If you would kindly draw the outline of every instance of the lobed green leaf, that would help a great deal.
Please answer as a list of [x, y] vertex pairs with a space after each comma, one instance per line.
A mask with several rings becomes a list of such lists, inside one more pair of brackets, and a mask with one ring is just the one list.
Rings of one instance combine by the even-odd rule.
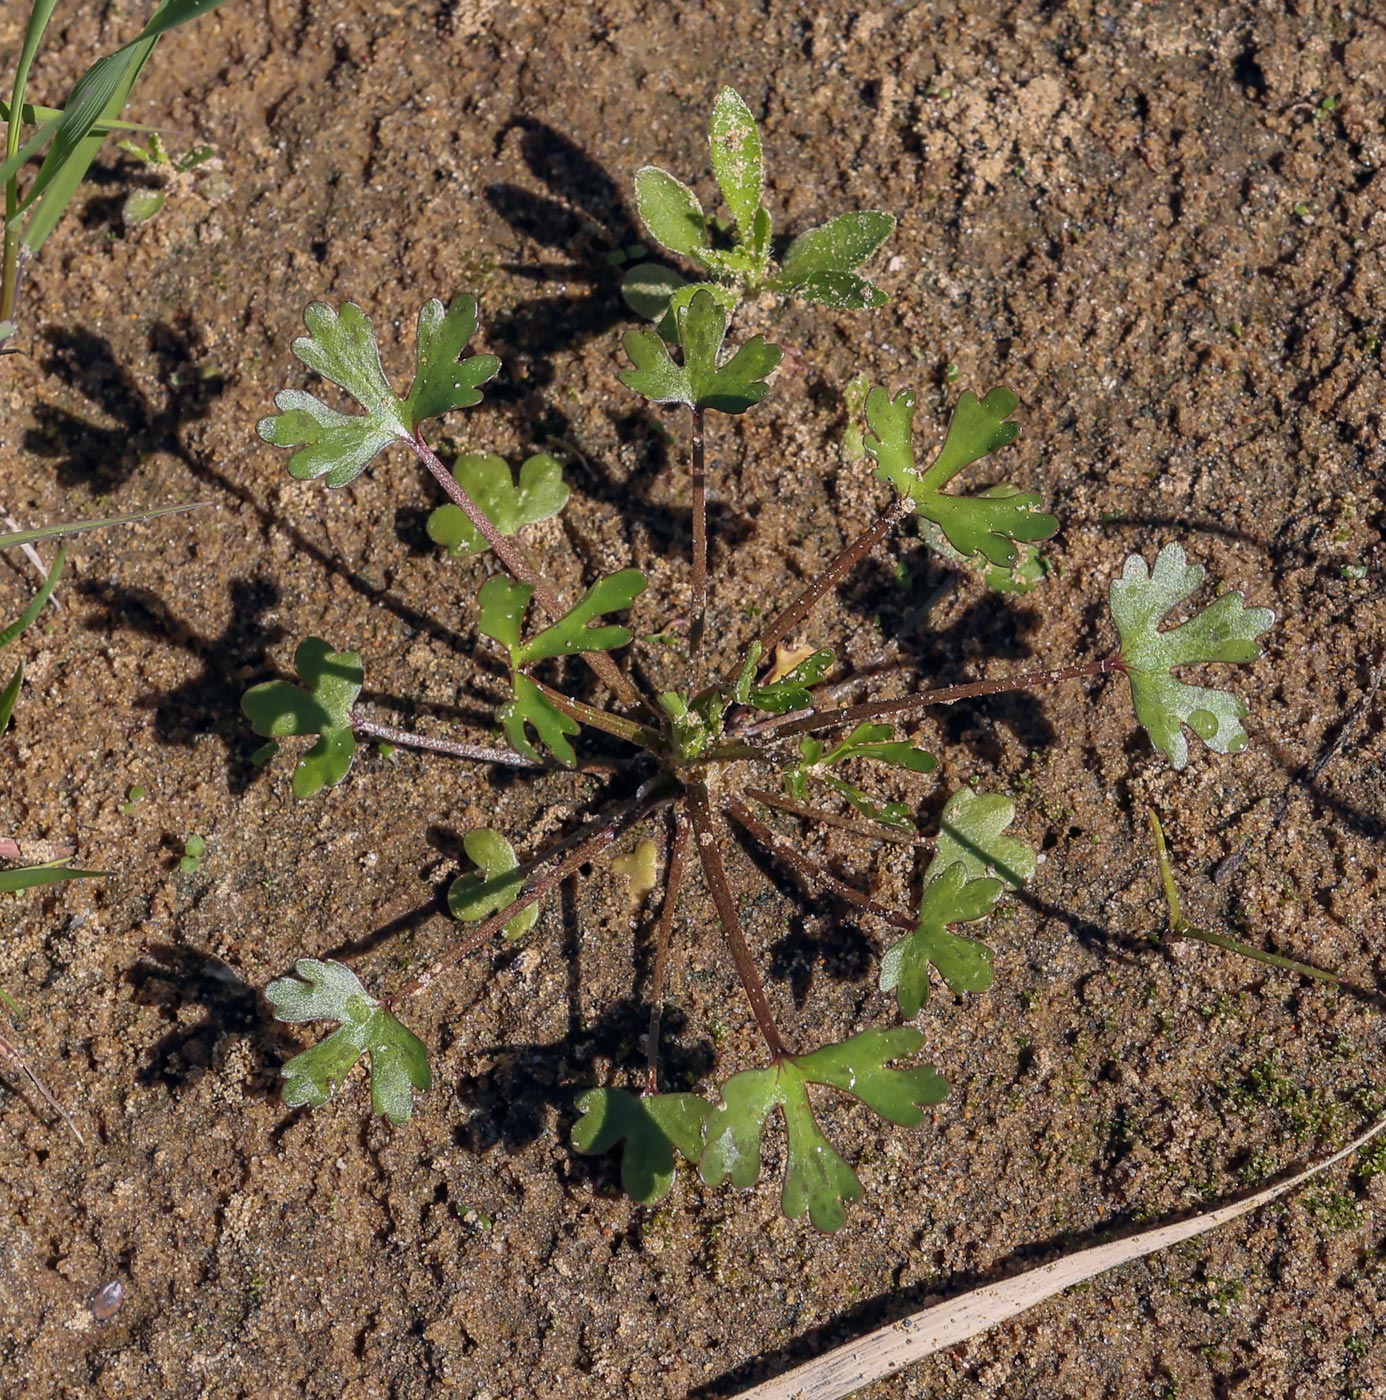
[[504, 575], [497, 574], [487, 580], [477, 595], [480, 611], [479, 632], [508, 648], [514, 665], [519, 665], [520, 637], [524, 618], [534, 591], [533, 586], [520, 583]]
[[1195, 592], [1205, 575], [1202, 566], [1189, 564], [1180, 545], [1168, 544], [1158, 552], [1152, 571], [1141, 555], [1130, 555], [1110, 591], [1110, 605], [1121, 639], [1121, 653], [1137, 717], [1155, 745], [1178, 770], [1186, 765], [1189, 751], [1182, 727], [1187, 726], [1213, 751], [1224, 754], [1240, 753], [1248, 741], [1241, 721], [1248, 712], [1243, 702], [1231, 692], [1184, 683], [1172, 676], [1173, 667], [1207, 662], [1246, 663], [1262, 654], [1256, 639], [1275, 622], [1271, 609], [1247, 608], [1239, 591], [1225, 593], [1204, 610], [1168, 631], [1160, 632], [1158, 623]]
[[1031, 543], [1051, 537], [1059, 528], [1056, 518], [1038, 510], [1042, 497], [1007, 487], [993, 487], [974, 496], [946, 495], [942, 490], [963, 468], [1013, 441], [1018, 430], [1008, 419], [1019, 402], [1011, 391], [997, 387], [980, 400], [968, 390], [959, 397], [944, 445], [928, 469], [921, 473], [916, 467], [910, 436], [915, 399], [905, 392], [892, 401], [883, 389], [874, 389], [867, 399], [867, 419], [873, 434], [865, 440], [866, 451], [877, 463], [877, 475], [914, 501], [916, 512], [941, 528], [949, 544], [964, 556], [982, 555], [996, 567], [1013, 572], [1024, 563], [1018, 543]]
[[699, 1095], [683, 1093], [637, 1096], [618, 1089], [594, 1089], [581, 1094], [576, 1101], [582, 1115], [571, 1130], [575, 1149], [585, 1154], [601, 1154], [623, 1141], [622, 1187], [633, 1199], [646, 1206], [666, 1196], [674, 1179], [676, 1150], [691, 1162], [697, 1162], [702, 1149], [701, 1128], [712, 1106]]
[[528, 729], [532, 728], [539, 740], [562, 765], [572, 767], [576, 762], [576, 754], [567, 737], [579, 734], [581, 726], [569, 714], [558, 709], [529, 677], [519, 671], [512, 674], [513, 697], [500, 708], [498, 715], [511, 746], [524, 755], [537, 760], [541, 757], [528, 739]]
[[477, 325], [477, 305], [473, 297], [464, 295], [454, 298], [445, 310], [440, 299], [431, 299], [421, 308], [417, 322], [416, 375], [405, 407], [405, 420], [412, 431], [423, 422], [458, 408], [472, 407], [481, 401], [480, 386], [498, 374], [501, 361], [491, 353], [460, 358]]
[[310, 304], [303, 315], [309, 334], [294, 341], [292, 351], [307, 366], [348, 393], [365, 412], [361, 415], [339, 413], [305, 390], [283, 390], [274, 397], [279, 413], [262, 419], [256, 427], [261, 438], [279, 447], [298, 447], [287, 466], [294, 477], [308, 480], [325, 475], [330, 487], [347, 485], [392, 441], [412, 441], [420, 424], [453, 408], [470, 406], [480, 401], [479, 385], [495, 376], [500, 364], [492, 354], [457, 359], [476, 326], [476, 301], [460, 295], [445, 309], [436, 298], [423, 305], [418, 318], [416, 376], [408, 398], [397, 397], [385, 376], [373, 327], [361, 309], [348, 301], [338, 311], [323, 303]]
[[765, 377], [778, 365], [783, 352], [757, 335], [747, 342], [725, 363], [719, 363], [728, 323], [727, 313], [711, 290], [697, 286], [681, 316], [673, 302], [678, 341], [683, 353], [683, 364], [676, 364], [661, 337], [651, 330], [629, 331], [622, 342], [635, 367], [617, 376], [628, 386], [656, 403], [675, 403], [740, 415], [770, 392]]
[[809, 1083], [831, 1086], [865, 1103], [888, 1121], [905, 1125], [920, 1122], [922, 1105], [937, 1103], [947, 1094], [947, 1083], [927, 1065], [902, 1071], [889, 1068], [887, 1062], [919, 1050], [924, 1038], [910, 1027], [888, 1030], [872, 1029], [840, 1044], [734, 1076], [722, 1087], [721, 1102], [706, 1119], [699, 1170], [707, 1184], [716, 1185], [727, 1179], [740, 1188], [752, 1186], [760, 1175], [762, 1133], [772, 1111], [779, 1106], [785, 1115], [788, 1149], [781, 1204], [787, 1217], [798, 1218], [807, 1212], [816, 1229], [833, 1232], [845, 1222], [845, 1204], [862, 1196], [861, 1182], [817, 1124], [807, 1090]]
[[944, 445], [921, 479], [926, 490], [938, 491], [967, 466], [1011, 443], [1018, 435], [1018, 426], [1009, 420], [1019, 404], [1018, 397], [1010, 390], [999, 386], [993, 389], [980, 401], [972, 391], [963, 391], [954, 410]]
[[919, 1052], [925, 1037], [912, 1027], [872, 1028], [844, 1042], [796, 1058], [796, 1064], [810, 1082], [833, 1087], [860, 1100], [886, 1121], [902, 1126], [913, 1126], [923, 1121], [923, 1106], [940, 1103], [948, 1092], [947, 1082], [927, 1064], [902, 1070], [889, 1067], [891, 1061]]
[[885, 952], [878, 982], [883, 991], [895, 991], [902, 1016], [915, 1016], [929, 999], [929, 968], [934, 968], [954, 993], [986, 991], [993, 979], [993, 953], [984, 943], [951, 932], [949, 925], [976, 921], [989, 914], [1006, 887], [1017, 888], [1033, 874], [1038, 857], [1024, 841], [1002, 834], [1014, 818], [1014, 803], [1002, 796], [961, 789], [946, 804], [934, 857], [926, 871], [916, 930]]
[[954, 863], [962, 863], [969, 879], [997, 876], [1009, 888], [1018, 889], [1034, 876], [1038, 861], [1036, 850], [1022, 839], [1004, 834], [1015, 818], [1015, 803], [1004, 795], [980, 793], [963, 787], [950, 798], [943, 811], [931, 869], [941, 870]]
[[290, 1107], [323, 1105], [332, 1097], [363, 1054], [369, 1057], [373, 1111], [398, 1124], [407, 1121], [412, 1112], [412, 1090], [423, 1092], [431, 1087], [431, 1075], [424, 1044], [366, 992], [353, 972], [338, 962], [302, 958], [295, 963], [296, 976], [277, 979], [266, 988], [266, 998], [275, 1009], [276, 1019], [292, 1024], [327, 1019], [340, 1022], [339, 1029], [318, 1044], [292, 1058], [282, 1068], [284, 1102]]
[[357, 652], [335, 652], [326, 641], [316, 637], [305, 639], [295, 651], [294, 666], [308, 689], [278, 679], [251, 687], [242, 698], [241, 707], [256, 734], [274, 740], [291, 735], [318, 734], [319, 741], [300, 759], [293, 778], [293, 791], [300, 799], [314, 795], [324, 787], [339, 783], [349, 770], [357, 746], [350, 719], [365, 678]]
[[[1018, 557], [1011, 567], [994, 564], [984, 555], [965, 556], [951, 545], [941, 527], [931, 520], [920, 520], [920, 536], [926, 547], [951, 564], [962, 566], [979, 575], [986, 586], [994, 592], [1022, 595], [1031, 591], [1046, 577], [1049, 570], [1048, 562], [1033, 542], [1017, 542]], [[979, 496], [985, 499], [994, 495], [1011, 496], [1017, 492], [1010, 484], [984, 489]]]
[[[508, 464], [496, 454], [468, 453], [458, 459], [451, 470], [454, 478], [502, 534], [512, 537], [527, 525], [537, 523], [559, 514], [571, 494], [563, 479], [562, 466], [549, 454], [534, 454], [521, 465], [517, 483]], [[453, 557], [483, 555], [489, 548], [488, 543], [460, 508], [449, 502], [432, 511], [425, 526], [431, 539], [447, 548]]]
[[600, 579], [590, 586], [571, 610], [520, 647], [517, 656], [516, 665], [529, 664], [548, 657], [564, 656], [582, 652], [604, 651], [627, 645], [633, 636], [628, 629], [619, 625], [591, 626], [594, 620], [609, 613], [629, 608], [635, 599], [647, 587], [647, 578], [637, 569], [626, 569]]

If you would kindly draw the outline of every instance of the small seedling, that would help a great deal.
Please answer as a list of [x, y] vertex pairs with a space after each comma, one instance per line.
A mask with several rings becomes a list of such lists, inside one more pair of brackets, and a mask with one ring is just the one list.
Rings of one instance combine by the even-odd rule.
[[[196, 145], [179, 157], [173, 157], [166, 149], [158, 132], [150, 132], [146, 146], [130, 139], [119, 142], [119, 149], [134, 159], [159, 181], [157, 185], [141, 187], [130, 191], [122, 206], [122, 221], [128, 227], [135, 227], [149, 222], [163, 209], [171, 193], [181, 186], [191, 186], [194, 172], [203, 169], [216, 160], [215, 148], [207, 145]], [[225, 180], [219, 180], [220, 187], [225, 190]]]
[[191, 875], [196, 873], [206, 852], [206, 841], [201, 835], [191, 835], [185, 840], [182, 854], [179, 860], [179, 870], [186, 875]]
[[[305, 799], [346, 780], [360, 739], [519, 768], [563, 766], [600, 779], [611, 765], [592, 759], [593, 741], [621, 751], [619, 793], [555, 845], [530, 853], [488, 827], [465, 834], [470, 868], [452, 884], [448, 907], [468, 928], [449, 950], [375, 999], [344, 965], [305, 958], [267, 992], [282, 1021], [336, 1020], [340, 1029], [284, 1066], [286, 1103], [322, 1105], [367, 1054], [376, 1109], [401, 1122], [430, 1080], [425, 1049], [395, 1017], [395, 1009], [494, 938], [526, 938], [542, 925], [541, 904], [569, 877], [618, 852], [638, 828], [649, 851], [639, 866], [657, 880], [643, 1075], [582, 1093], [572, 1141], [584, 1153], [620, 1147], [625, 1188], [643, 1203], [665, 1196], [685, 1158], [709, 1187], [758, 1181], [765, 1133], [782, 1116], [786, 1135], [781, 1203], [786, 1214], [835, 1230], [863, 1188], [820, 1120], [829, 1088], [898, 1125], [917, 1125], [948, 1091], [940, 1073], [914, 1060], [925, 1040], [914, 1026], [875, 1025], [838, 1040], [784, 1027], [746, 936], [730, 861], [734, 830], [809, 893], [828, 896], [895, 933], [880, 966], [881, 1014], [916, 1018], [939, 986], [958, 996], [983, 993], [994, 980], [993, 953], [976, 926], [1035, 872], [1036, 852], [1010, 830], [1016, 811], [1009, 798], [962, 786], [947, 797], [936, 836], [919, 835], [916, 784], [940, 765], [913, 733], [931, 709], [966, 699], [1114, 675], [1127, 677], [1139, 722], [1176, 769], [1189, 762], [1185, 726], [1219, 754], [1243, 748], [1245, 706], [1229, 693], [1176, 680], [1182, 665], [1252, 660], [1271, 615], [1230, 593], [1166, 632], [1159, 626], [1202, 580], [1176, 544], [1127, 558], [1110, 592], [1118, 648], [1109, 655], [1012, 675], [837, 703], [844, 680], [866, 688], [874, 678], [844, 676], [832, 647], [784, 650], [816, 608], [911, 515], [923, 522], [939, 552], [981, 568], [994, 588], [1032, 588], [1043, 574], [1033, 549], [1059, 529], [1036, 490], [973, 483], [973, 468], [1015, 439], [1015, 394], [962, 392], [938, 447], [916, 458], [915, 395], [856, 382], [853, 393], [865, 417], [860, 446], [891, 495], [880, 516], [774, 612], [745, 614], [755, 632], [713, 658], [705, 631], [709, 595], [706, 438], [715, 415], [738, 419], [767, 398], [782, 351], [762, 335], [737, 338], [734, 314], [747, 292], [769, 291], [847, 310], [879, 307], [886, 295], [860, 271], [894, 227], [886, 214], [847, 214], [794, 239], [778, 261], [764, 204], [761, 137], [741, 99], [727, 89], [716, 99], [710, 141], [713, 171], [732, 216], [727, 226], [708, 218], [691, 189], [652, 166], [637, 175], [637, 204], [652, 238], [705, 274], [696, 284], [662, 274], [662, 296], [643, 307], [660, 326], [628, 332], [622, 384], [649, 403], [688, 413], [693, 545], [685, 598], [662, 601], [663, 628], [640, 639], [621, 617], [643, 604], [647, 578], [631, 567], [594, 579], [576, 598], [564, 596], [529, 555], [522, 532], [564, 509], [568, 493], [556, 460], [531, 456], [516, 473], [500, 458], [469, 452], [448, 469], [423, 433], [428, 421], [477, 404], [499, 361], [465, 351], [478, 319], [469, 296], [422, 308], [413, 383], [403, 396], [386, 379], [370, 322], [356, 306], [309, 306], [297, 358], [357, 401], [361, 413], [341, 413], [302, 389], [283, 390], [258, 429], [263, 440], [293, 450], [289, 472], [342, 487], [396, 444], [408, 449], [446, 496], [428, 531], [454, 557], [490, 556], [477, 596], [478, 629], [507, 680], [497, 719], [505, 747], [384, 727], [362, 711], [365, 668], [358, 654], [312, 637], [295, 654], [298, 678], [253, 686], [242, 703], [256, 733], [274, 740], [313, 737], [293, 776], [294, 793]], [[696, 1091], [660, 1092], [661, 1033], [676, 928], [698, 873], [765, 1055]], [[814, 860], [803, 832], [844, 828], [866, 842], [933, 848], [911, 909], [892, 908]], [[594, 700], [575, 695], [569, 657], [587, 665], [599, 687]], [[614, 654], [644, 646], [646, 666], [627, 670]]]

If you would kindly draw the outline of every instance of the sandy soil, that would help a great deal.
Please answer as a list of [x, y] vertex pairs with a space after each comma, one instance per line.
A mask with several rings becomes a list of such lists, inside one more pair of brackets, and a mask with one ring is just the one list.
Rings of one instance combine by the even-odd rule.
[[[10, 900], [0, 984], [28, 1009], [22, 1044], [89, 1138], [84, 1151], [15, 1083], [0, 1098], [0, 1390], [15, 1397], [719, 1397], [932, 1298], [1227, 1194], [1340, 1143], [1383, 1106], [1381, 1005], [1192, 945], [1165, 949], [1143, 803], [1164, 814], [1193, 916], [1377, 988], [1386, 976], [1381, 858], [1386, 777], [1380, 707], [1360, 703], [1383, 656], [1382, 380], [1386, 26], [1359, 7], [1075, 4], [836, 6], [230, 3], [157, 53], [131, 111], [164, 126], [171, 149], [211, 142], [221, 168], [184, 184], [149, 225], [124, 228], [123, 197], [148, 174], [112, 149], [28, 280], [28, 355], [3, 362], [0, 505], [26, 523], [196, 499], [204, 511], [81, 541], [61, 608], [19, 646], [30, 679], [10, 736], [0, 836], [77, 843], [111, 879]], [[686, 1170], [657, 1210], [622, 1198], [615, 1159], [580, 1159], [567, 1144], [578, 1091], [639, 1072], [644, 912], [603, 872], [548, 911], [529, 948], [475, 961], [407, 1008], [434, 1056], [437, 1085], [403, 1129], [368, 1119], [362, 1084], [311, 1116], [277, 1100], [278, 1069], [305, 1037], [270, 1020], [259, 991], [301, 954], [338, 955], [383, 988], [455, 936], [442, 902], [467, 828], [488, 821], [530, 853], [585, 809], [585, 780], [510, 778], [421, 758], [368, 759], [331, 795], [296, 803], [284, 760], [258, 771], [237, 698], [313, 633], [361, 651], [380, 718], [485, 733], [495, 679], [472, 659], [473, 595], [486, 569], [439, 558], [421, 528], [435, 495], [411, 462], [391, 456], [342, 492], [293, 482], [252, 429], [278, 387], [306, 382], [288, 349], [308, 300], [354, 300], [376, 319], [389, 368], [404, 376], [422, 300], [473, 291], [504, 377], [483, 408], [447, 427], [455, 443], [520, 454], [562, 443], [575, 504], [532, 538], [565, 584], [632, 562], [652, 576], [636, 627], [654, 632], [682, 608], [688, 514], [682, 421], [649, 413], [615, 379], [625, 315], [608, 255], [638, 239], [628, 196], [635, 169], [653, 159], [712, 193], [702, 135], [713, 94], [728, 82], [762, 118], [777, 227], [789, 233], [845, 209], [882, 207], [901, 218], [879, 274], [894, 300], [875, 317], [793, 310], [776, 328], [793, 352], [763, 413], [718, 431], [714, 634], [728, 644], [880, 509], [885, 489], [839, 459], [842, 387], [854, 373], [920, 392], [920, 423], [941, 422], [958, 387], [1010, 384], [1025, 404], [1007, 475], [1047, 490], [1064, 522], [1044, 589], [1007, 603], [941, 571], [908, 536], [879, 555], [802, 633], [862, 663], [881, 653], [939, 681], [1101, 654], [1114, 641], [1101, 599], [1124, 556], [1171, 540], [1283, 620], [1237, 686], [1252, 704], [1250, 751], [1171, 772], [1149, 752], [1114, 684], [964, 706], [919, 731], [944, 762], [909, 793], [927, 816], [962, 781], [1017, 795], [1020, 830], [1047, 854], [1032, 887], [989, 927], [999, 976], [983, 998], [935, 997], [918, 1021], [954, 1095], [913, 1132], [837, 1106], [827, 1116], [869, 1192], [833, 1238], [778, 1214], [778, 1140], [756, 1191], [710, 1191]], [[1365, 1162], [1197, 1247], [1132, 1266], [870, 1392], [893, 1398], [1386, 1396], [1386, 1179]], [[884, 931], [823, 902], [803, 907], [739, 855], [732, 868], [785, 1022], [807, 1042], [890, 1018], [873, 978]], [[671, 1039], [685, 1071], [754, 1064], [755, 1042], [700, 887], [681, 926]], [[79, 6], [37, 66], [33, 95], [55, 101], [94, 53], [133, 32], [124, 10], [97, 26]], [[910, 869], [834, 839], [823, 855], [904, 898]], [[0, 600], [12, 616], [33, 584], [6, 561]], [[98, 1321], [91, 1292], [119, 1280], [124, 1306]], [[14, 6], [0, 20], [7, 72], [24, 18]], [[197, 872], [177, 870], [190, 834], [208, 841]]]

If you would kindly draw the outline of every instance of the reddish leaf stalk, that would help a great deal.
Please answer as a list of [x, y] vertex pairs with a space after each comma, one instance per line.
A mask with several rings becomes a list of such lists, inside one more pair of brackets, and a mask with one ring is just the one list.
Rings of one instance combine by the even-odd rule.
[[658, 1052], [672, 927], [685, 870], [691, 828], [687, 816], [680, 810], [674, 815], [674, 833], [671, 845], [664, 898], [655, 931], [655, 957], [651, 981], [649, 1026], [646, 1039], [647, 1071], [645, 1093], [651, 1095], [658, 1093]]
[[468, 759], [525, 769], [546, 769], [556, 766], [509, 750], [491, 746], [473, 744], [442, 738], [435, 738], [380, 724], [352, 715], [350, 721], [352, 730], [358, 735], [400, 746], [436, 752], [459, 758]]
[[745, 796], [762, 805], [784, 811], [805, 820], [847, 831], [855, 837], [931, 849], [935, 844], [933, 840], [896, 831], [860, 815], [850, 818], [794, 800], [769, 790], [757, 788], [747, 788]]
[[1103, 675], [1124, 670], [1126, 665], [1118, 655], [1062, 668], [1017, 673], [1012, 676], [955, 685], [900, 698], [862, 703], [824, 714], [815, 714], [803, 717], [787, 716], [787, 722], [773, 727], [780, 738], [787, 738], [799, 734], [809, 734], [888, 716], [906, 715], [935, 706], [948, 705], [970, 698], [1032, 689], [1069, 680]]
[[791, 1052], [776, 1023], [763, 982], [746, 943], [737, 912], [734, 897], [723, 866], [706, 785], [694, 782], [685, 789], [700, 862], [736, 969], [758, 1027], [773, 1057], [777, 1060], [788, 1058]]
[[527, 677], [555, 707], [579, 722], [601, 730], [643, 748], [654, 750], [660, 745], [660, 735], [654, 730], [567, 696], [526, 673]]
[[[891, 530], [911, 513], [915, 505], [908, 497], [901, 497], [868, 528], [845, 546], [821, 572], [778, 614], [764, 627], [756, 639], [761, 645], [763, 658], [769, 659], [775, 646], [808, 617], [823, 597], [847, 576]], [[740, 670], [739, 662], [725, 676], [727, 685], [734, 685]]]
[[843, 881], [804, 854], [792, 843], [758, 819], [738, 797], [727, 803], [726, 810], [732, 819], [805, 882], [821, 885], [839, 898], [879, 917], [897, 927], [910, 931], [916, 929], [917, 919], [911, 915], [891, 909]]

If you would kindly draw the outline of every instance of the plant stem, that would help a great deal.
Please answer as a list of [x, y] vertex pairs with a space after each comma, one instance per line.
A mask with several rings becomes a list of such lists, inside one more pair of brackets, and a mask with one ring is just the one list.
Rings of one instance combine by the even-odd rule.
[[647, 1072], [645, 1093], [651, 1095], [658, 1093], [658, 1053], [669, 950], [674, 916], [684, 876], [691, 828], [687, 817], [681, 810], [676, 812], [664, 898], [655, 931], [655, 959], [652, 973], [650, 994], [651, 1008], [646, 1042]]
[[739, 921], [734, 898], [722, 862], [707, 789], [703, 782], [688, 784], [686, 795], [695, 835], [699, 860], [739, 977], [758, 1027], [771, 1053], [777, 1060], [787, 1058], [791, 1052], [776, 1023], [763, 982], [752, 958]]
[[[672, 791], [660, 779], [653, 779], [631, 798], [601, 815], [537, 862], [516, 899], [481, 922], [448, 951], [430, 963], [426, 969], [380, 1002], [387, 1008], [431, 985], [441, 973], [453, 967], [487, 942], [518, 914], [548, 895], [579, 868], [606, 852], [627, 829], [674, 799]], [[545, 870], [551, 858], [573, 841], [577, 842], [561, 862]]]
[[803, 880], [818, 883], [840, 898], [881, 918], [892, 925], [913, 932], [918, 920], [911, 915], [890, 909], [840, 879], [808, 857], [792, 843], [758, 819], [738, 797], [726, 803], [726, 812], [759, 843], [784, 863]]
[[352, 715], [350, 721], [352, 730], [358, 734], [394, 745], [441, 753], [460, 758], [475, 760], [524, 769], [546, 769], [552, 766], [540, 760], [527, 757], [508, 749], [460, 742], [443, 738], [433, 738], [377, 723]]
[[[18, 261], [21, 233], [17, 219], [19, 204], [18, 173], [5, 183], [5, 224], [3, 244], [3, 269], [0, 273], [0, 321], [11, 320], [15, 307], [18, 284]], [[19, 150], [22, 127], [22, 110], [29, 68], [28, 62], [21, 62], [17, 67], [12, 91], [6, 139], [6, 160], [13, 158]], [[21, 55], [31, 60], [32, 55]]]
[[1239, 954], [1244, 957], [1316, 980], [1338, 985], [1341, 979], [1337, 975], [1280, 955], [1263, 951], [1231, 938], [1185, 922], [1176, 930], [1170, 931], [1177, 936], [1196, 940]]
[[662, 737], [654, 730], [602, 709], [568, 697], [526, 673], [527, 677], [554, 706], [578, 721], [649, 750], [658, 751]]
[[[516, 580], [531, 587], [541, 607], [556, 621], [567, 611], [552, 587], [529, 563], [522, 550], [498, 529], [471, 497], [460, 485], [416, 429], [410, 444], [419, 459], [451, 500], [485, 539], [503, 565]], [[645, 709], [649, 707], [633, 683], [606, 652], [581, 652], [587, 663], [624, 703], [634, 708]]]
[[689, 648], [690, 660], [696, 663], [701, 651], [706, 621], [708, 548], [707, 533], [707, 488], [705, 462], [705, 438], [704, 409], [696, 405], [691, 408], [692, 422], [692, 562], [690, 589], [690, 615]]
[[[770, 659], [775, 646], [807, 617], [826, 594], [853, 570], [890, 531], [911, 513], [915, 505], [908, 497], [901, 497], [868, 528], [845, 546], [823, 570], [778, 614], [764, 627], [756, 639], [761, 645], [763, 658]], [[740, 669], [738, 664], [727, 673], [726, 684], [734, 685]]]
[[931, 849], [935, 844], [933, 840], [904, 834], [862, 817], [848, 818], [786, 797], [766, 789], [748, 788], [745, 795], [762, 805], [787, 812], [806, 820], [847, 831], [856, 837]]
[[790, 715], [779, 726], [758, 726], [758, 729], [773, 728], [779, 737], [786, 738], [798, 734], [814, 733], [885, 716], [910, 714], [930, 707], [953, 704], [965, 699], [1022, 690], [1029, 690], [1069, 680], [1102, 675], [1125, 670], [1125, 664], [1120, 656], [1113, 656], [1067, 667], [1019, 673], [1006, 677], [954, 685], [895, 699], [866, 702], [823, 714], [816, 714], [800, 717]]
[[1193, 925], [1182, 914], [1162, 826], [1153, 807], [1146, 808], [1156, 848], [1157, 864], [1169, 911], [1169, 932], [1172, 937], [1183, 937], [1206, 943], [1274, 967], [1338, 986], [1342, 980], [1336, 975], [1281, 955], [1265, 952], [1239, 941]]

